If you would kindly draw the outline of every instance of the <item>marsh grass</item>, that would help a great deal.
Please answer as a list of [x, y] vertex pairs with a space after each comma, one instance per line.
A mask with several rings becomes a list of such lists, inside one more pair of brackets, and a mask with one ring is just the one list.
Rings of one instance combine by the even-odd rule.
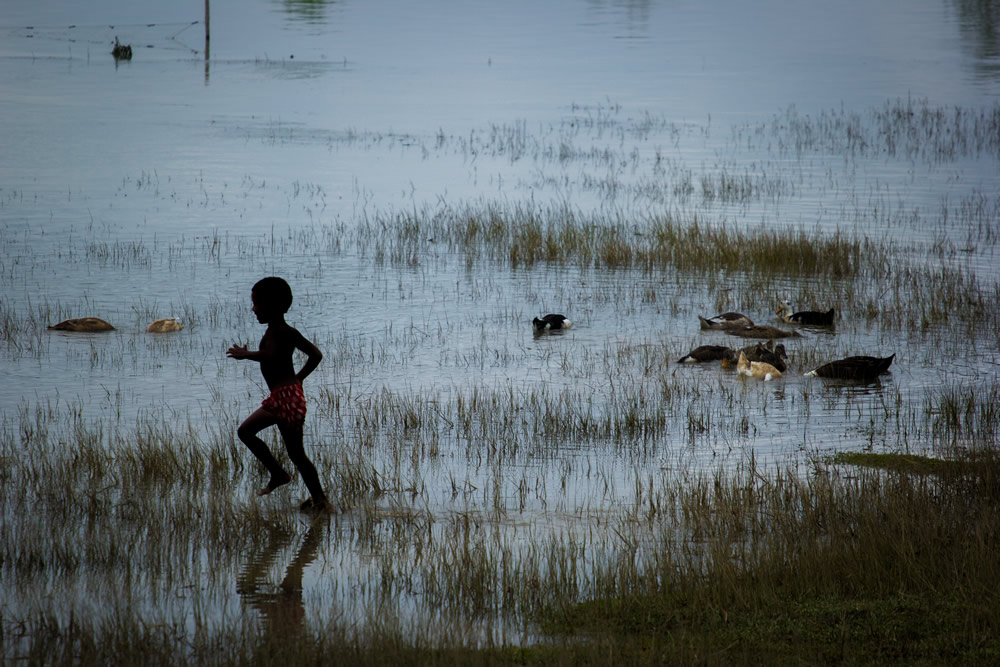
[[501, 208], [495, 204], [456, 210], [449, 207], [436, 211], [377, 216], [359, 231], [361, 237], [374, 239], [373, 244], [390, 248], [387, 255], [401, 259], [424, 248], [423, 239], [449, 243], [449, 248], [508, 262], [513, 269], [531, 267], [538, 263], [569, 264], [595, 269], [661, 271], [668, 268], [695, 274], [722, 271], [733, 273], [844, 278], [870, 274], [883, 266], [891, 249], [863, 239], [852, 239], [838, 233], [829, 236], [763, 228], [748, 230], [704, 220], [698, 216], [668, 214], [641, 220], [624, 220], [611, 217], [587, 217], [567, 207], [541, 208], [523, 205]]
[[919, 475], [930, 474], [944, 475], [965, 472], [975, 472], [975, 461], [937, 459], [932, 457], [909, 454], [901, 454], [889, 453], [881, 454], [861, 452], [843, 452], [835, 455], [829, 459], [829, 463], [867, 467]]
[[[245, 467], [229, 455], [229, 443], [202, 443], [189, 434], [150, 424], [112, 436], [71, 409], [24, 412], [17, 430], [35, 444], [36, 456], [27, 461], [4, 448], [4, 512], [32, 512], [33, 522], [7, 522], [2, 544], [4, 574], [30, 600], [32, 590], [106, 578], [130, 601], [112, 604], [112, 614], [4, 611], [5, 658], [90, 664], [132, 657], [153, 663], [252, 660], [275, 654], [296, 661], [339, 656], [366, 664], [389, 658], [405, 662], [568, 662], [596, 658], [613, 646], [625, 663], [700, 660], [727, 662], [846, 660], [906, 663], [918, 658], [964, 662], [988, 661], [997, 655], [996, 545], [997, 458], [993, 449], [945, 461], [921, 457], [846, 453], [816, 464], [812, 473], [760, 469], [752, 458], [736, 469], [657, 478], [635, 475], [636, 502], [607, 511], [608, 529], [587, 536], [570, 531], [521, 545], [494, 531], [509, 511], [433, 513], [396, 500], [380, 507], [373, 495], [389, 487], [369, 465], [343, 458], [338, 480], [349, 487], [354, 508], [329, 526], [352, 526], [342, 539], [372, 554], [376, 600], [389, 606], [407, 591], [420, 593], [422, 622], [374, 614], [359, 635], [356, 620], [334, 615], [291, 632], [263, 633], [255, 616], [236, 612], [220, 624], [183, 605], [154, 610], [193, 579], [210, 589], [226, 585], [228, 567], [205, 571], [193, 554], [203, 552], [210, 562], [225, 563], [263, 547], [255, 541], [271, 530], [297, 533], [294, 514], [262, 512], [259, 504], [212, 500], [246, 492]], [[548, 642], [516, 651], [491, 647], [469, 624], [505, 625], [536, 622]], [[404, 402], [408, 410], [386, 407], [387, 419], [374, 428], [397, 432], [418, 428], [424, 405]], [[503, 394], [462, 398], [462, 412], [491, 413], [520, 399]], [[56, 444], [39, 425], [66, 418], [74, 424], [72, 439]], [[413, 632], [426, 622], [438, 625], [434, 633]], [[5, 423], [5, 443], [19, 439]], [[545, 645], [553, 641], [564, 648], [555, 656]], [[513, 461], [517, 451], [509, 447], [500, 460]], [[193, 621], [198, 629], [193, 640], [185, 627]], [[469, 643], [486, 647], [468, 654]]]
[[479, 261], [500, 262], [517, 271], [540, 266], [569, 266], [588, 271], [636, 272], [644, 276], [663, 276], [708, 286], [720, 310], [731, 310], [734, 302], [772, 314], [778, 295], [787, 293], [789, 281], [809, 281], [814, 287], [799, 295], [824, 310], [832, 306], [841, 313], [895, 331], [920, 331], [932, 335], [943, 328], [952, 330], [955, 338], [997, 329], [1000, 310], [1000, 288], [958, 264], [898, 261], [902, 249], [887, 240], [835, 233], [778, 230], [765, 227], [750, 229], [712, 222], [698, 215], [663, 214], [638, 221], [587, 216], [566, 207], [546, 208], [520, 204], [508, 207], [487, 205], [375, 215], [358, 230], [359, 247], [376, 247], [376, 257], [389, 258], [394, 264], [419, 265], [434, 246], [447, 242], [449, 250], [465, 255], [467, 266]]
[[995, 453], [966, 462], [933, 462], [929, 459], [843, 455], [835, 463], [862, 463], [849, 474], [824, 467], [808, 479], [785, 474], [763, 476], [751, 467], [731, 478], [704, 480], [683, 493], [685, 533], [696, 537], [700, 546], [693, 549], [669, 535], [657, 551], [656, 564], [640, 577], [642, 584], [622, 585], [623, 576], [613, 571], [594, 577], [614, 593], [550, 614], [544, 624], [553, 631], [622, 642], [637, 663], [651, 662], [649, 654], [668, 661], [752, 662], [825, 661], [908, 663], [918, 661], [971, 663], [996, 659], [1000, 646], [992, 635], [1000, 619], [995, 589], [1000, 570], [991, 554], [996, 548], [994, 513], [988, 509], [997, 499], [997, 457]]
[[1000, 438], [1000, 407], [995, 399], [999, 388], [995, 376], [979, 384], [966, 386], [957, 384], [946, 385], [927, 399], [926, 406], [928, 417], [933, 420], [933, 433], [946, 449], [959, 446], [974, 453], [990, 450]]
[[[648, 385], [627, 383], [628, 373], [613, 374], [606, 406], [579, 390], [519, 391], [510, 386], [425, 397], [385, 392], [361, 398], [329, 393], [327, 418], [339, 421], [352, 415], [377, 451], [387, 449], [402, 465], [377, 468], [379, 457], [323, 454], [316, 461], [335, 484], [344, 513], [330, 518], [331, 539], [346, 540], [346, 551], [370, 554], [356, 584], [371, 613], [363, 622], [321, 609], [293, 632], [266, 632], [252, 613], [201, 614], [198, 602], [166, 604], [179, 589], [196, 584], [220, 595], [230, 584], [231, 563], [264, 547], [260, 537], [278, 529], [291, 536], [301, 531], [294, 511], [268, 511], [258, 502], [232, 500], [250, 494], [256, 472], [232, 438], [233, 415], [223, 415], [218, 435], [207, 438], [154, 412], [130, 427], [89, 420], [77, 404], [26, 407], [3, 424], [3, 502], [7, 526], [0, 544], [5, 581], [16, 582], [22, 607], [4, 610], [5, 658], [99, 663], [111, 655], [150, 662], [254, 660], [276, 655], [296, 661], [339, 656], [363, 664], [379, 660], [456, 662], [559, 661], [594, 659], [613, 645], [626, 662], [645, 663], [653, 659], [726, 661], [851, 659], [909, 661], [916, 653], [973, 660], [994, 655], [992, 603], [979, 586], [996, 580], [994, 526], [982, 524], [983, 504], [996, 503], [995, 456], [934, 468], [935, 476], [910, 477], [904, 465], [891, 475], [844, 471], [845, 464], [872, 459], [841, 457], [809, 474], [759, 469], [753, 458], [734, 471], [642, 473], [658, 449], [642, 450], [668, 433], [672, 401], [690, 401], [691, 394], [662, 380], [656, 369], [667, 353], [662, 346], [620, 346], [606, 350], [608, 366], [641, 368]], [[620, 503], [623, 490], [600, 466], [585, 474], [605, 479], [605, 499], [574, 519], [577, 527], [527, 540], [504, 534], [542, 482], [520, 466], [532, 458], [573, 475], [581, 462], [559, 456], [566, 440], [632, 453], [631, 502]], [[471, 459], [485, 458], [488, 478], [454, 480], [452, 499], [483, 497], [477, 506], [447, 511], [430, 507], [426, 490], [413, 486], [440, 455], [457, 449]], [[942, 413], [956, 432], [995, 423], [984, 410], [989, 393], [945, 391], [925, 414], [929, 426]], [[71, 599], [59, 607], [30, 603], [36, 590], [91, 584], [112, 579], [120, 601], [107, 600], [111, 613], [89, 616]], [[492, 626], [566, 645], [556, 656], [543, 644], [512, 653]], [[421, 601], [415, 617], [378, 612], [413, 596]], [[726, 402], [740, 404], [746, 392], [733, 391]], [[714, 430], [724, 421], [720, 413], [705, 422]], [[30, 513], [31, 521], [11, 521], [19, 513]], [[901, 649], [900, 632], [915, 644]]]
[[[564, 125], [536, 130], [523, 122], [500, 123], [468, 135], [316, 134], [272, 122], [236, 130], [273, 144], [325, 142], [482, 160], [535, 164], [537, 182], [567, 190], [554, 204], [478, 202], [378, 209], [358, 190], [348, 223], [335, 215], [324, 185], [246, 177], [241, 184], [178, 183], [148, 170], [122, 181], [131, 197], [184, 220], [226, 207], [240, 216], [290, 218], [288, 229], [209, 230], [190, 237], [121, 240], [98, 219], [47, 258], [0, 229], [0, 240], [18, 261], [0, 265], [3, 350], [22, 376], [43, 363], [85, 371], [77, 399], [27, 394], [0, 414], [0, 578], [9, 597], [0, 608], [0, 661], [39, 663], [606, 663], [681, 663], [997, 661], [996, 381], [968, 383], [961, 374], [995, 361], [978, 343], [996, 338], [1000, 297], [994, 274], [955, 258], [988, 256], [997, 241], [995, 198], [977, 191], [930, 212], [892, 200], [897, 194], [822, 181], [844, 204], [819, 211], [816, 227], [742, 223], [805, 193], [804, 163], [831, 151], [854, 173], [860, 160], [902, 159], [934, 169], [961, 158], [994, 159], [996, 115], [897, 101], [867, 115], [835, 110], [815, 121], [790, 110], [770, 123], [733, 132], [740, 147], [773, 142], [784, 162], [718, 158], [695, 170], [675, 155], [688, 138], [706, 139], [710, 128], [647, 115], [626, 119], [615, 104], [573, 108]], [[295, 510], [297, 486], [262, 500], [252, 496], [262, 472], [233, 434], [262, 391], [256, 370], [223, 365], [225, 341], [254, 339], [244, 276], [288, 266], [306, 287], [295, 303], [311, 314], [338, 309], [336, 289], [361, 292], [362, 321], [316, 325], [328, 379], [310, 398], [309, 447], [338, 511], [316, 524]], [[679, 368], [673, 361], [699, 341], [694, 315], [740, 308], [765, 322], [783, 296], [841, 313], [835, 332], [807, 331], [791, 351], [797, 371], [838, 356], [901, 349], [891, 380], [859, 387], [788, 378], [775, 387], [740, 381], [723, 369]], [[158, 280], [161, 273], [220, 281], [216, 290], [172, 302], [152, 297], [48, 302], [31, 288], [57, 261], [116, 280]], [[55, 337], [46, 325], [102, 306], [133, 329], [99, 339]], [[579, 333], [536, 340], [520, 329], [531, 310], [555, 302], [581, 313]], [[182, 315], [187, 328], [180, 337], [144, 338], [137, 329], [154, 316]], [[239, 592], [239, 573], [261, 558], [265, 595], [250, 602]], [[167, 410], [161, 403], [190, 398], [205, 377], [202, 413]], [[180, 390], [145, 393], [114, 376], [182, 385]], [[892, 241], [924, 227], [940, 231], [932, 243]], [[653, 136], [666, 142], [648, 154], [628, 142]], [[598, 206], [580, 210], [565, 203], [596, 192]], [[896, 237], [867, 237], [870, 226], [903, 229]], [[757, 450], [801, 464], [758, 463]], [[847, 443], [867, 451], [824, 458]], [[411, 321], [382, 321], [401, 305]], [[24, 207], [23, 198], [9, 194], [4, 205]]]

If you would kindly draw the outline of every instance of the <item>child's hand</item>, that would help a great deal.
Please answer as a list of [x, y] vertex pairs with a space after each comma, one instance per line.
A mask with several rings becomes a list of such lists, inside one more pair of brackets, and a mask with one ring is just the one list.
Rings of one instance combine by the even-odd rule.
[[229, 348], [227, 352], [227, 357], [238, 359], [243, 359], [247, 358], [249, 354], [247, 346], [234, 345]]

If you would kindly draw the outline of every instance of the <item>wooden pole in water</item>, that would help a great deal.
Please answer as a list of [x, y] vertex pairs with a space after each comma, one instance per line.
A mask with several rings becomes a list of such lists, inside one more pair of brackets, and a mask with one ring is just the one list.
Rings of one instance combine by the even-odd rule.
[[205, 63], [205, 82], [207, 85], [209, 78], [210, 39], [210, 0], [205, 0], [205, 47], [204, 51]]

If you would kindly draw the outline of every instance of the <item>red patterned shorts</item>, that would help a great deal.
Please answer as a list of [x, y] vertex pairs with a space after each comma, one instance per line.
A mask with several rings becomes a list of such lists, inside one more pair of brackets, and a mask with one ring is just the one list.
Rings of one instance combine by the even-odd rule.
[[269, 396], [262, 401], [261, 406], [273, 414], [281, 424], [302, 429], [306, 414], [306, 403], [302, 386], [299, 382], [283, 386], [273, 390]]

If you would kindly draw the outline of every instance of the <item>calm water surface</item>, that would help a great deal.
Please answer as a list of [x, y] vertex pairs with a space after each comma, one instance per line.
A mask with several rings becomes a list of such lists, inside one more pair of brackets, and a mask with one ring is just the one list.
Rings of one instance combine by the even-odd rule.
[[[825, 387], [791, 373], [781, 384], [740, 386], [716, 368], [622, 368], [620, 378], [603, 373], [617, 354], [649, 348], [674, 359], [698, 343], [732, 341], [698, 332], [696, 315], [747, 307], [745, 277], [731, 275], [733, 302], [718, 304], [708, 289], [675, 276], [554, 267], [515, 270], [488, 260], [471, 262], [430, 237], [419, 240], [419, 255], [401, 262], [369, 235], [379, 219], [489, 205], [567, 206], [584, 217], [633, 220], [638, 234], [649, 217], [673, 212], [739, 227], [860, 235], [896, 247], [898, 260], [965, 269], [985, 286], [998, 284], [998, 154], [965, 149], [947, 155], [873, 149], [849, 151], [821, 129], [853, 118], [878, 139], [877, 121], [894, 108], [995, 113], [1000, 91], [1000, 46], [985, 3], [941, 1], [866, 3], [507, 2], [213, 2], [211, 48], [206, 55], [202, 3], [48, 2], [13, 0], [0, 13], [0, 279], [4, 313], [11, 321], [96, 315], [118, 326], [110, 335], [8, 334], [0, 361], [0, 413], [14, 424], [20, 411], [48, 402], [76, 405], [87, 419], [128, 424], [151, 414], [208, 431], [253, 409], [263, 395], [257, 368], [224, 359], [230, 343], [256, 340], [262, 332], [249, 311], [249, 288], [272, 272], [289, 278], [297, 298], [288, 319], [319, 344], [328, 358], [309, 382], [312, 447], [348, 448], [359, 434], [321, 402], [332, 394], [360, 402], [383, 391], [446, 400], [476, 387], [521, 396], [574, 388], [592, 395], [597, 413], [619, 385], [652, 386], [663, 378], [704, 394], [693, 405], [716, 421], [705, 435], [692, 435], [685, 408], [678, 408], [676, 432], [643, 453], [562, 443], [526, 467], [542, 487], [519, 509], [532, 530], [564, 530], [583, 510], [601, 510], [608, 478], [627, 503], [634, 471], [740, 462], [752, 453], [766, 464], [800, 464], [808, 454], [866, 446], [899, 447], [902, 438], [882, 424], [886, 405], [920, 406], [944, 383], [976, 385], [998, 375], [995, 339], [942, 365], [937, 349], [963, 348], [963, 342], [872, 327], [852, 303], [841, 303], [837, 333], [811, 332], [789, 347], [811, 358], [897, 353], [892, 373], [872, 387]], [[414, 471], [379, 447], [365, 454], [400, 487], [419, 477], [423, 500], [435, 513], [453, 511], [452, 479], [487, 489], [492, 469], [446, 437], [438, 463]], [[703, 197], [702, 183], [721, 174], [748, 178], [767, 192], [733, 202]], [[568, 313], [577, 326], [565, 336], [533, 338], [529, 322], [538, 313]], [[330, 548], [346, 587], [369, 576], [362, 558]], [[180, 315], [189, 326], [171, 338], [141, 333], [150, 318]], [[109, 53], [115, 37], [134, 48], [133, 60], [116, 64]], [[594, 464], [606, 472], [600, 481], [575, 470], [565, 485], [566, 467]], [[816, 285], [789, 280], [789, 295], [816, 293]], [[481, 496], [462, 500], [461, 509], [490, 502]], [[773, 313], [760, 308], [749, 315], [766, 322]]]

